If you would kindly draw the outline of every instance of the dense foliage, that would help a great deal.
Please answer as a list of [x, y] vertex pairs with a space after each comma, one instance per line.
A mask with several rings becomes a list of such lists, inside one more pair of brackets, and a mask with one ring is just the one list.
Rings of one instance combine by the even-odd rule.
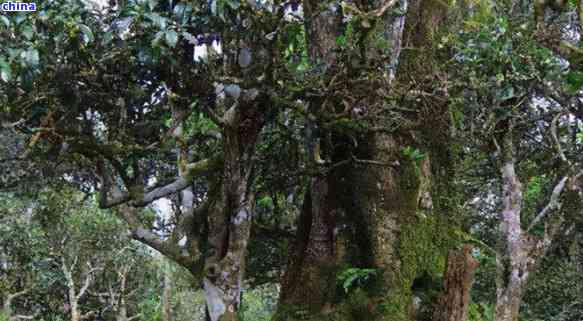
[[447, 1], [425, 0], [363, 1], [196, 1], [121, 0], [114, 1], [50, 0], [37, 3], [37, 12], [0, 12], [0, 295], [4, 304], [0, 320], [205, 320], [218, 321], [367, 320], [390, 321], [419, 320], [573, 321], [583, 319], [583, 167], [583, 68], [583, 1]]

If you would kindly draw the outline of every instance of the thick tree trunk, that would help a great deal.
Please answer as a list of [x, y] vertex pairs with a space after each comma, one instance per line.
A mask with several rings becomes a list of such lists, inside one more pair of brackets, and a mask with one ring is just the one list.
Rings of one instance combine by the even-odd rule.
[[331, 221], [329, 181], [326, 177], [313, 178], [305, 197], [299, 223], [297, 237], [292, 249], [288, 267], [283, 278], [278, 312], [275, 320], [284, 320], [304, 315], [316, 315], [320, 313], [328, 313], [324, 310], [331, 305], [334, 298], [336, 282], [335, 276], [336, 260], [334, 249], [333, 229], [334, 225]]
[[245, 205], [239, 207], [231, 221], [231, 226], [229, 227], [227, 244], [223, 245], [228, 247], [227, 253], [223, 255], [217, 262], [207, 263], [206, 271], [206, 275], [203, 281], [205, 294], [210, 317], [212, 321], [232, 321], [237, 320], [236, 312], [239, 307], [243, 284], [246, 249], [249, 236], [252, 212], [251, 206], [252, 202], [244, 199]]
[[470, 292], [474, 277], [474, 273], [479, 264], [477, 260], [471, 256], [472, 246], [466, 245], [462, 250], [450, 251], [447, 261], [447, 265], [444, 278], [444, 292], [438, 300], [438, 305], [433, 321], [466, 321], [468, 317], [468, 310], [470, 302]]
[[[351, 213], [350, 219], [357, 228], [353, 237], [354, 243], [359, 244], [358, 252], [360, 256], [356, 264], [374, 268], [381, 272], [376, 283], [376, 291], [370, 293], [370, 301], [368, 308], [371, 320], [395, 320], [401, 318], [412, 319], [421, 307], [412, 308], [413, 297], [411, 290], [416, 279], [424, 275], [432, 276], [439, 273], [438, 266], [444, 251], [440, 246], [445, 235], [440, 217], [433, 210], [431, 163], [429, 153], [420, 162], [403, 156], [403, 146], [411, 146], [402, 138], [386, 134], [375, 134], [362, 142], [359, 158], [390, 165], [364, 164], [353, 168], [346, 180], [351, 185], [347, 187], [349, 199], [345, 201], [347, 213]], [[419, 305], [430, 306], [433, 302], [418, 302]], [[392, 312], [385, 311], [386, 307], [391, 307]]]
[[[327, 158], [334, 163], [353, 158], [353, 163], [336, 168], [324, 177], [314, 179], [304, 202], [297, 237], [283, 281], [279, 309], [275, 320], [298, 319], [298, 315], [285, 316], [285, 310], [291, 306], [305, 315], [299, 319], [321, 320], [402, 320], [408, 318], [412, 299], [411, 288], [415, 279], [425, 273], [435, 275], [447, 252], [445, 238], [445, 217], [433, 213], [433, 192], [446, 191], [449, 183], [433, 184], [433, 177], [448, 179], [449, 170], [448, 147], [443, 144], [449, 136], [449, 119], [446, 105], [442, 104], [438, 107], [434, 106], [432, 111], [446, 117], [444, 122], [432, 120], [428, 127], [429, 136], [434, 139], [424, 144], [420, 143], [419, 135], [406, 129], [391, 133], [380, 130], [359, 137], [355, 154], [327, 149]], [[308, 47], [312, 59], [324, 61], [333, 66], [336, 58], [333, 51], [339, 28], [333, 8], [304, 1]], [[337, 267], [342, 265], [355, 268], [374, 268], [378, 273], [369, 289], [347, 293], [337, 292]], [[395, 71], [399, 58], [401, 39], [405, 30], [403, 17], [388, 19], [384, 31], [388, 41], [395, 44], [390, 61], [385, 66], [385, 76], [390, 83], [395, 77]], [[410, 43], [420, 47], [428, 46], [430, 26], [420, 31], [409, 28]], [[436, 16], [419, 1], [414, 1], [415, 17], [420, 16], [422, 10]], [[446, 213], [451, 208], [439, 200], [437, 208]], [[417, 152], [421, 157], [413, 157], [405, 150]], [[374, 123], [371, 127], [383, 128], [384, 123]], [[430, 23], [415, 19], [415, 25]], [[364, 53], [367, 59], [375, 55], [371, 52]], [[402, 8], [407, 8], [407, 2], [400, 2]], [[434, 149], [434, 140], [439, 147]], [[433, 302], [423, 302], [429, 306]], [[419, 74], [427, 75], [425, 70]]]
[[[287, 269], [282, 281], [282, 286], [278, 310], [274, 319], [279, 320], [302, 318], [312, 315], [327, 314], [334, 298], [336, 286], [336, 265], [333, 215], [334, 205], [331, 199], [333, 183], [329, 175], [322, 175], [311, 179], [306, 193], [298, 227], [298, 232], [292, 249]], [[304, 1], [303, 6], [305, 19], [306, 39], [308, 46], [309, 57], [313, 63], [324, 62], [327, 68], [331, 68], [336, 62], [336, 38], [339, 34], [341, 19], [341, 9], [339, 5], [332, 2], [325, 6], [319, 1]], [[308, 119], [306, 138], [310, 164], [318, 166], [323, 162], [321, 157], [320, 138], [321, 129], [312, 121]], [[321, 101], [311, 101], [310, 106], [311, 112], [315, 114], [321, 109]]]
[[[330, 177], [326, 175], [311, 178], [305, 197], [300, 219], [296, 241], [292, 248], [287, 270], [283, 278], [279, 305], [275, 320], [284, 320], [309, 315], [317, 315], [321, 313], [327, 313], [326, 308], [330, 306], [335, 293], [336, 280], [335, 275], [336, 260], [334, 250], [333, 222], [332, 213], [334, 209], [330, 198], [332, 185]], [[332, 2], [325, 6], [319, 1], [304, 1], [303, 6], [305, 19], [306, 39], [308, 46], [309, 57], [313, 63], [321, 61], [325, 63], [327, 68], [331, 68], [336, 62], [336, 38], [339, 34], [341, 19], [341, 9], [339, 5]], [[306, 138], [310, 164], [317, 166], [322, 164], [320, 142], [320, 135], [321, 129], [312, 121], [308, 119]], [[316, 113], [321, 109], [321, 101], [311, 101], [310, 106], [311, 112]]]

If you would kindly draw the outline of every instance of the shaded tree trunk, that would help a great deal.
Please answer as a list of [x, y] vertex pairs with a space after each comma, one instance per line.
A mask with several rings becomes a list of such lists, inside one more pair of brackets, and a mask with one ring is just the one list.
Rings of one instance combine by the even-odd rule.
[[[445, 144], [449, 137], [449, 119], [446, 103], [431, 107], [431, 112], [443, 115], [444, 122], [433, 120], [427, 123], [429, 140], [425, 142], [415, 137], [424, 137], [425, 132], [406, 128], [391, 132], [381, 130], [369, 132], [359, 137], [355, 151], [324, 149], [334, 164], [352, 158], [350, 163], [337, 167], [325, 176], [313, 179], [306, 194], [299, 225], [297, 237], [283, 281], [279, 308], [275, 320], [294, 319], [299, 315], [284, 316], [286, 307], [301, 308], [300, 318], [314, 320], [402, 320], [410, 317], [409, 312], [412, 299], [411, 288], [415, 279], [425, 273], [435, 275], [447, 251], [445, 216], [434, 214], [434, 207], [445, 214], [453, 207], [453, 201], [445, 202], [450, 192], [445, 192], [438, 198], [435, 206], [433, 193], [441, 193], [451, 187], [449, 183], [433, 183], [434, 178], [447, 180], [451, 177], [449, 149]], [[408, 33], [408, 43], [422, 48], [431, 47], [430, 23], [420, 20], [421, 10], [429, 14], [431, 22], [438, 21], [443, 9], [437, 5], [437, 14], [418, 1], [414, 1], [406, 18], [388, 19], [383, 33], [395, 47], [390, 60], [383, 68], [387, 84], [400, 77], [395, 72], [399, 57], [403, 34]], [[306, 21], [307, 39], [310, 55], [313, 60], [322, 60], [333, 66], [336, 61], [333, 51], [339, 28], [332, 9], [309, 2], [303, 2]], [[378, 272], [372, 284], [363, 289], [346, 294], [337, 290], [337, 272], [340, 265], [359, 268], [372, 268]], [[383, 8], [388, 2], [382, 2], [371, 14], [381, 17]], [[418, 69], [418, 55], [405, 60], [408, 68], [414, 63]], [[363, 54], [364, 60], [376, 58], [372, 50]], [[383, 128], [384, 123], [372, 121], [369, 125], [374, 128]], [[411, 15], [415, 28], [405, 26]], [[419, 75], [426, 76], [428, 70], [415, 70]], [[337, 136], [337, 144], [348, 137]], [[412, 106], [413, 109], [424, 111], [422, 106]], [[401, 8], [407, 8], [408, 2], [401, 2]], [[430, 26], [419, 30], [418, 25]], [[409, 78], [412, 70], [406, 70]], [[418, 157], [410, 155], [413, 150]]]
[[[352, 265], [376, 268], [380, 272], [376, 281], [375, 290], [369, 293], [369, 303], [367, 307], [371, 320], [413, 319], [419, 312], [420, 307], [413, 307], [412, 287], [417, 278], [426, 275], [432, 276], [438, 274], [437, 267], [444, 251], [441, 247], [447, 226], [433, 209], [431, 161], [429, 153], [425, 152], [425, 157], [422, 161], [413, 160], [403, 155], [403, 146], [410, 146], [406, 138], [385, 134], [374, 134], [361, 143], [358, 157], [380, 163], [393, 165], [363, 164], [353, 167], [345, 181], [352, 183], [346, 188], [348, 199], [344, 201], [346, 213], [351, 213], [348, 218], [356, 228], [352, 237], [354, 243], [358, 245]], [[432, 305], [432, 302], [417, 302], [417, 305]], [[434, 287], [434, 284], [427, 284], [423, 287]]]
[[469, 245], [465, 245], [462, 250], [450, 251], [448, 256], [446, 269], [444, 277], [444, 293], [439, 297], [437, 310], [432, 321], [466, 321], [468, 317], [468, 310], [470, 302], [470, 292], [472, 285], [475, 271], [479, 264], [478, 262], [471, 254], [473, 247]]
[[[286, 272], [283, 278], [279, 306], [275, 319], [284, 320], [302, 315], [316, 315], [324, 311], [326, 306], [330, 305], [334, 296], [336, 279], [334, 271], [336, 263], [333, 234], [334, 225], [332, 217], [333, 205], [331, 199], [331, 178], [327, 175], [322, 175], [310, 179], [305, 197], [303, 206], [298, 224], [298, 231]], [[306, 38], [310, 60], [314, 63], [321, 61], [325, 63], [327, 68], [331, 68], [336, 62], [336, 38], [339, 34], [341, 19], [341, 7], [337, 4], [331, 3], [323, 7], [319, 1], [303, 1], [305, 21]], [[320, 140], [321, 129], [312, 121], [308, 120], [306, 135], [306, 144], [308, 148], [309, 160], [312, 165], [318, 166], [323, 162], [321, 153]], [[317, 113], [321, 108], [322, 101], [311, 101], [310, 106], [310, 112]]]
[[306, 193], [298, 225], [298, 231], [286, 272], [283, 278], [277, 319], [285, 320], [289, 317], [297, 317], [298, 315], [326, 313], [325, 309], [331, 305], [334, 298], [336, 281], [335, 277], [336, 259], [334, 251], [333, 226], [329, 205], [330, 199], [329, 182], [327, 177], [313, 178]]
[[[333, 184], [329, 175], [322, 175], [310, 179], [299, 220], [297, 236], [292, 248], [287, 270], [284, 274], [278, 310], [274, 319], [280, 320], [328, 313], [327, 309], [331, 304], [334, 297], [336, 284], [335, 271], [337, 261], [334, 253], [333, 216], [334, 205], [331, 199], [331, 189]], [[332, 68], [336, 62], [336, 38], [339, 34], [342, 16], [340, 5], [331, 2], [326, 7], [317, 1], [304, 1], [303, 6], [305, 19], [306, 39], [310, 59], [313, 63], [324, 62], [327, 68]], [[306, 132], [306, 142], [311, 165], [318, 166], [323, 163], [320, 137], [321, 131], [313, 120], [308, 120]], [[322, 101], [310, 101], [310, 111], [315, 114], [321, 110]]]

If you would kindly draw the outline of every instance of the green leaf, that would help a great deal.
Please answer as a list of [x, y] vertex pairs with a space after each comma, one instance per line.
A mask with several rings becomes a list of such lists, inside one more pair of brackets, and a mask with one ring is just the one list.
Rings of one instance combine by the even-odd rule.
[[425, 159], [426, 155], [419, 150], [410, 146], [408, 146], [403, 150], [403, 154], [411, 159], [411, 160], [416, 161], [420, 161], [424, 159]]
[[181, 18], [183, 15], [188, 14], [192, 11], [192, 9], [190, 5], [185, 3], [179, 3], [174, 7], [173, 12], [174, 16], [178, 18]]
[[160, 31], [156, 33], [153, 40], [152, 41], [152, 46], [157, 47], [155, 46], [159, 46], [160, 42], [162, 39], [163, 36], [164, 38], [165, 33], [164, 31]]
[[110, 32], [106, 32], [103, 37], [103, 43], [105, 44], [109, 44], [113, 39], [113, 34]]
[[26, 15], [25, 17], [22, 13], [18, 13], [15, 17], [15, 18], [14, 22], [15, 20], [16, 25], [18, 25], [26, 19]]
[[148, 0], [147, 2], [148, 8], [151, 12], [152, 11], [154, 10], [156, 6], [158, 1], [156, 0]]
[[165, 29], [167, 25], [167, 19], [163, 17], [156, 13], [149, 13], [151, 14], [146, 14], [146, 17], [151, 20], [156, 27], [160, 29]]
[[10, 20], [8, 19], [9, 18], [3, 15], [0, 15], [0, 21], [7, 27], [5, 28], [9, 28], [10, 26]]
[[346, 293], [348, 290], [351, 286], [354, 281], [358, 278], [359, 278], [359, 275], [357, 274], [353, 274], [349, 276], [348, 276], [343, 283], [343, 287]]
[[240, 2], [237, 0], [225, 0], [225, 4], [229, 7], [234, 10], [237, 10], [240, 6]]
[[573, 71], [571, 71], [566, 75], [567, 89], [571, 94], [574, 94], [581, 90], [583, 86], [583, 72]]
[[197, 41], [195, 37], [191, 34], [187, 32], [182, 32], [182, 36], [192, 45], [197, 45]]
[[167, 32], [166, 30], [165, 37], [166, 43], [171, 47], [175, 47], [176, 44], [178, 40], [178, 35], [176, 31], [172, 30], [168, 30]]
[[341, 35], [336, 38], [336, 43], [339, 47], [343, 47], [346, 46], [347, 41], [346, 36], [342, 35]]
[[342, 281], [342, 285], [346, 293], [355, 283], [360, 283], [369, 279], [371, 275], [376, 275], [377, 271], [373, 269], [348, 268], [340, 273], [340, 275], [336, 278], [340, 281]]
[[258, 205], [262, 207], [272, 209], [274, 205], [273, 202], [272, 198], [268, 196], [264, 196], [258, 200]]
[[8, 47], [7, 52], [8, 50], [9, 60], [12, 60], [17, 57], [21, 55], [22, 53], [23, 52], [19, 49], [9, 48]]
[[83, 24], [80, 24], [79, 26], [80, 30], [83, 34], [83, 39], [85, 43], [86, 44], [90, 43], [94, 41], [94, 36], [90, 28], [87, 26]]
[[40, 58], [39, 57], [39, 51], [31, 47], [25, 52], [23, 54], [24, 61], [30, 66], [35, 67], [39, 65]]
[[509, 87], [504, 88], [500, 96], [500, 100], [503, 101], [511, 99], [515, 97], [516, 97], [514, 89], [515, 88], [511, 86], [507, 86]]
[[34, 33], [33, 29], [31, 25], [24, 25], [21, 31], [23, 35], [27, 40], [31, 40], [34, 34]]
[[4, 60], [5, 59], [0, 58], [0, 79], [5, 82], [9, 82], [12, 77], [12, 71], [9, 63]]

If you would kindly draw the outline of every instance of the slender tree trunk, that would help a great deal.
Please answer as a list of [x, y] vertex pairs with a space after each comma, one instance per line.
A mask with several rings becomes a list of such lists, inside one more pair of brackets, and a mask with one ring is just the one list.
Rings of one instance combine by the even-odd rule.
[[70, 313], [71, 321], [81, 321], [86, 319], [95, 314], [93, 310], [84, 314], [81, 311], [79, 304], [80, 299], [84, 296], [86, 292], [92, 283], [93, 279], [93, 273], [98, 269], [92, 267], [84, 273], [84, 279], [79, 289], [76, 288], [76, 283], [73, 277], [73, 269], [77, 262], [77, 258], [75, 258], [75, 262], [70, 266], [67, 265], [64, 258], [62, 258], [61, 270], [64, 274], [67, 283], [68, 291], [68, 297], [70, 309]]
[[502, 151], [503, 155], [503, 164], [501, 170], [503, 182], [503, 209], [500, 223], [501, 237], [499, 245], [499, 254], [497, 258], [497, 273], [496, 282], [497, 286], [495, 316], [495, 321], [513, 321], [517, 320], [524, 290], [529, 272], [527, 266], [528, 254], [525, 250], [523, 232], [521, 226], [520, 214], [522, 203], [522, 185], [515, 172], [513, 140], [511, 126], [504, 136]]
[[[75, 299], [71, 299], [69, 300], [70, 310], [71, 308], [70, 313], [71, 321], [81, 321], [81, 313], [79, 310], [78, 301]], [[69, 296], [71, 297], [72, 293], [74, 296], [74, 291], [69, 290]]]
[[[128, 316], [127, 298], [132, 295], [127, 293], [127, 276], [131, 269], [131, 265], [122, 267], [118, 274], [120, 283], [119, 292], [119, 296], [116, 302], [112, 302], [112, 305], [117, 312], [116, 321], [130, 321], [137, 318], [141, 316], [140, 312], [132, 317]], [[116, 300], [116, 296], [112, 294], [111, 299], [114, 301]]]
[[[577, 176], [571, 177], [565, 176], [555, 185], [548, 204], [535, 216], [527, 230], [522, 230], [521, 216], [523, 188], [515, 169], [513, 138], [513, 128], [510, 120], [507, 130], [503, 135], [501, 148], [502, 164], [501, 172], [503, 185], [503, 208], [500, 219], [500, 230], [501, 234], [498, 247], [496, 285], [496, 298], [495, 321], [514, 321], [518, 320], [521, 302], [530, 275], [549, 249], [552, 243], [561, 230], [563, 218], [545, 222], [545, 231], [543, 239], [528, 234], [528, 231], [552, 211], [560, 209], [561, 205], [559, 199], [566, 186], [573, 186]], [[579, 196], [568, 188], [566, 204], [579, 204]]]
[[[575, 242], [574, 260], [576, 267], [576, 271], [580, 274], [578, 275], [583, 275], [583, 224], [577, 224], [576, 229], [577, 227]], [[583, 299], [583, 283], [578, 283], [578, 292]]]
[[13, 310], [12, 305], [15, 299], [24, 295], [28, 293], [32, 289], [28, 288], [21, 291], [12, 294], [8, 294], [4, 299], [2, 307], [1, 315], [6, 316], [7, 320], [14, 321], [25, 319], [33, 319], [37, 314], [31, 315], [15, 315]]
[[170, 276], [169, 270], [166, 268], [164, 271], [163, 292], [162, 297], [163, 303], [162, 301], [163, 311], [163, 321], [173, 321], [172, 308], [171, 300], [172, 292], [172, 280]]
[[9, 295], [4, 299], [2, 312], [5, 317], [9, 320], [12, 320], [13, 315], [12, 306], [12, 302], [14, 298], [14, 296]]
[[224, 145], [224, 165], [222, 187], [222, 199], [214, 203], [209, 214], [209, 242], [213, 252], [205, 265], [205, 275], [203, 282], [207, 305], [211, 321], [230, 321], [237, 320], [237, 311], [239, 307], [243, 284], [244, 274], [246, 264], [245, 260], [250, 233], [251, 221], [254, 210], [254, 198], [251, 188], [252, 173], [253, 167], [252, 157], [254, 153], [256, 141], [265, 121], [264, 116], [265, 103], [262, 97], [244, 98], [248, 93], [243, 93], [238, 106], [231, 109], [225, 113], [223, 133], [225, 138]]
[[117, 317], [117, 321], [126, 321], [128, 320], [127, 307], [124, 299], [122, 297], [120, 300], [120, 305]]

